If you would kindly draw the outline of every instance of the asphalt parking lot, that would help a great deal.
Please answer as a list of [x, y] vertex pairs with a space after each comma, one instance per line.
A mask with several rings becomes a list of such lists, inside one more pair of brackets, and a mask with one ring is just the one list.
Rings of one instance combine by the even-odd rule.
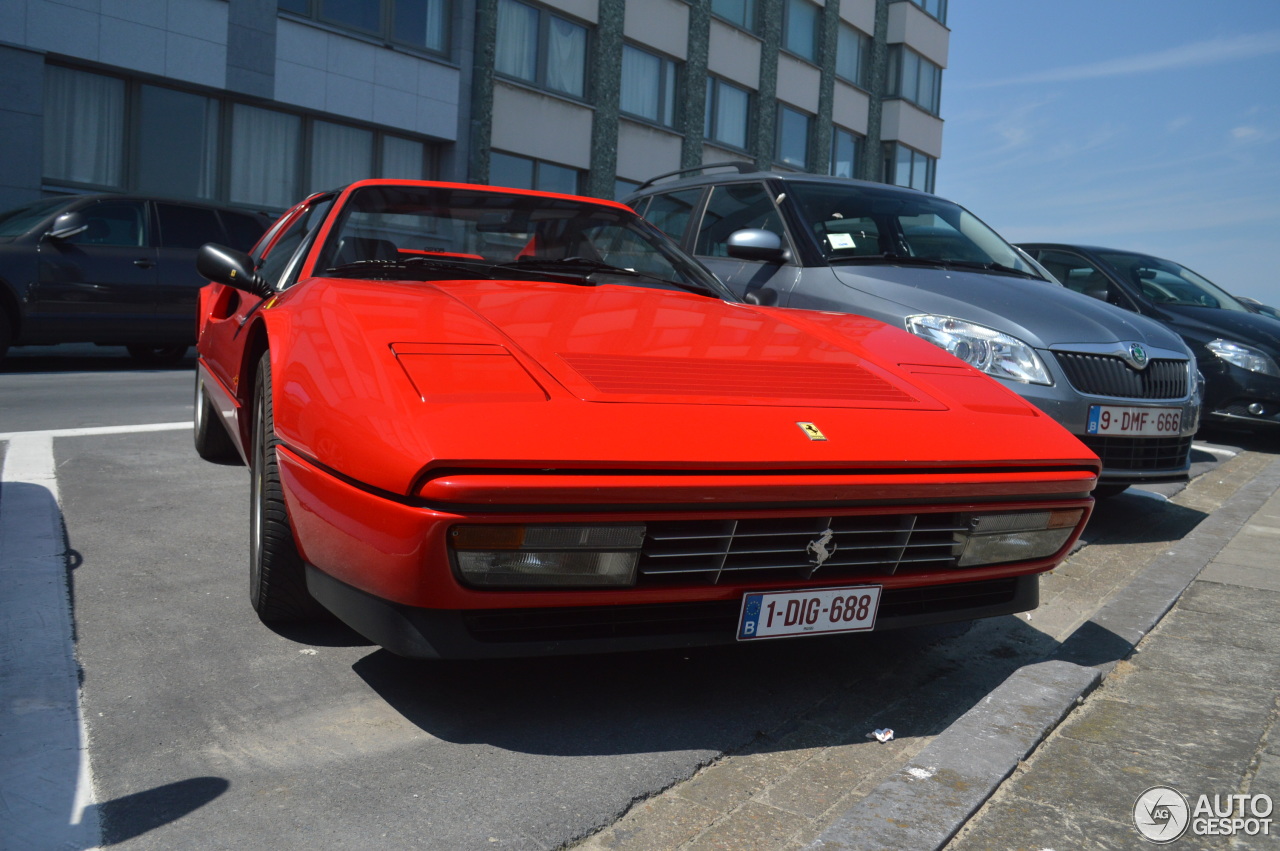
[[[753, 647], [513, 662], [424, 664], [397, 659], [338, 626], [273, 631], [260, 624], [247, 603], [247, 477], [243, 468], [202, 463], [189, 444], [191, 364], [165, 370], [141, 370], [103, 350], [13, 357], [0, 364], [0, 447], [6, 471], [35, 463], [26, 454], [33, 434], [47, 434], [51, 453], [41, 475], [59, 496], [73, 603], [64, 646], [31, 647], [13, 619], [4, 624], [6, 672], [19, 654], [38, 670], [56, 669], [33, 653], [74, 654], [92, 784], [75, 758], [81, 732], [65, 715], [52, 744], [64, 757], [49, 771], [37, 766], [3, 818], [48, 811], [57, 842], [13, 847], [91, 847], [99, 825], [107, 845], [129, 848], [558, 848], [583, 843], [605, 847], [798, 847], [818, 834], [860, 792], [864, 795], [1022, 668], [1072, 633], [1170, 543], [1184, 537], [1230, 496], [1217, 480], [1245, 480], [1275, 457], [1266, 441], [1221, 434], [1196, 446], [1196, 484], [1128, 494], [1099, 508], [1076, 557], [1043, 582], [1043, 606], [1033, 614], [950, 627], [862, 636], [852, 641], [812, 639]], [[9, 571], [16, 539], [32, 529], [8, 515], [19, 490], [7, 473], [0, 505], [7, 537], [0, 552]], [[691, 830], [687, 819], [719, 809], [756, 813], [759, 819]], [[14, 723], [27, 723], [48, 707], [30, 701], [4, 709]], [[660, 807], [669, 845], [641, 818]], [[884, 746], [865, 735], [887, 725], [898, 735]], [[31, 838], [15, 820], [0, 835]]]

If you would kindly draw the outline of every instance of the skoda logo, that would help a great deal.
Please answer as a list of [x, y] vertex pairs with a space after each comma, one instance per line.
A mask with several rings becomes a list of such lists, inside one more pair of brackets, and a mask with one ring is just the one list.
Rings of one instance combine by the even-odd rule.
[[1129, 360], [1134, 367], [1138, 369], [1143, 369], [1148, 364], [1149, 360], [1147, 353], [1141, 345], [1137, 343], [1130, 343], [1128, 350]]

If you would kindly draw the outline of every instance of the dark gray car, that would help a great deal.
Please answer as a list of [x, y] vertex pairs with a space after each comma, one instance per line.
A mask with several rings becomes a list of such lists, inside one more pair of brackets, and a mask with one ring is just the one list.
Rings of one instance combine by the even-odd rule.
[[0, 358], [10, 345], [80, 342], [127, 346], [133, 357], [153, 364], [180, 360], [196, 337], [196, 304], [198, 290], [207, 283], [195, 270], [195, 255], [201, 244], [213, 242], [248, 250], [271, 222], [264, 214], [193, 202], [119, 195], [87, 195], [46, 198], [0, 213]]
[[626, 199], [641, 215], [681, 243], [745, 301], [869, 316], [916, 333], [1007, 384], [1074, 433], [1104, 461], [1098, 496], [1115, 494], [1132, 484], [1186, 479], [1192, 438], [1198, 426], [1199, 383], [1191, 353], [1180, 338], [1162, 325], [1069, 290], [962, 207], [936, 196], [895, 186], [821, 176], [770, 172], [706, 174], [651, 181]]

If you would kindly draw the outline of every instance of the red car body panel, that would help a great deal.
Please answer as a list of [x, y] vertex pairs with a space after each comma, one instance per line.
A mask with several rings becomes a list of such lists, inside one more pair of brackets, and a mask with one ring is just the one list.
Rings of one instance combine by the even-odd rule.
[[[298, 284], [265, 299], [216, 283], [200, 294], [199, 372], [211, 399], [246, 460], [253, 419], [253, 375], [260, 352], [269, 351], [281, 481], [298, 548], [309, 566], [355, 590], [394, 605], [441, 611], [613, 606], [740, 599], [745, 590], [849, 584], [847, 578], [602, 589], [477, 590], [462, 583], [451, 566], [446, 535], [455, 523], [574, 523], [733, 518], [1078, 508], [1083, 512], [1068, 540], [1051, 556], [1008, 565], [871, 577], [885, 588], [927, 586], [1035, 574], [1057, 565], [1078, 537], [1088, 516], [1100, 463], [1080, 442], [1017, 395], [934, 346], [898, 329], [859, 317], [729, 303], [694, 293], [614, 284], [591, 286], [540, 280], [396, 281], [312, 276], [332, 215], [302, 265]], [[334, 209], [357, 187], [404, 183], [368, 180], [344, 191]], [[280, 226], [265, 235], [259, 253], [285, 230]], [[824, 439], [813, 439], [804, 424], [814, 423]]]

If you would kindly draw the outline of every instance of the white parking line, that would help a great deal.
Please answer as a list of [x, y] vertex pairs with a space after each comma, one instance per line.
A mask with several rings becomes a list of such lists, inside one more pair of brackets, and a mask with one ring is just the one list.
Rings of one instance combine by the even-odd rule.
[[45, 436], [50, 437], [77, 437], [178, 430], [192, 428], [190, 420], [185, 422], [91, 427], [0, 433], [0, 441], [10, 441], [23, 437]]
[[189, 422], [0, 433], [0, 440], [8, 443], [0, 476], [0, 605], [0, 731], [0, 834], [5, 848], [97, 848], [101, 840], [101, 825], [94, 797], [87, 733], [80, 705], [80, 672], [76, 658], [67, 566], [68, 546], [62, 517], [53, 448], [54, 438], [166, 431], [190, 428]]
[[1218, 456], [1229, 458], [1234, 457], [1239, 454], [1238, 450], [1234, 450], [1223, 447], [1212, 446], [1197, 442], [1193, 442], [1193, 448]]

